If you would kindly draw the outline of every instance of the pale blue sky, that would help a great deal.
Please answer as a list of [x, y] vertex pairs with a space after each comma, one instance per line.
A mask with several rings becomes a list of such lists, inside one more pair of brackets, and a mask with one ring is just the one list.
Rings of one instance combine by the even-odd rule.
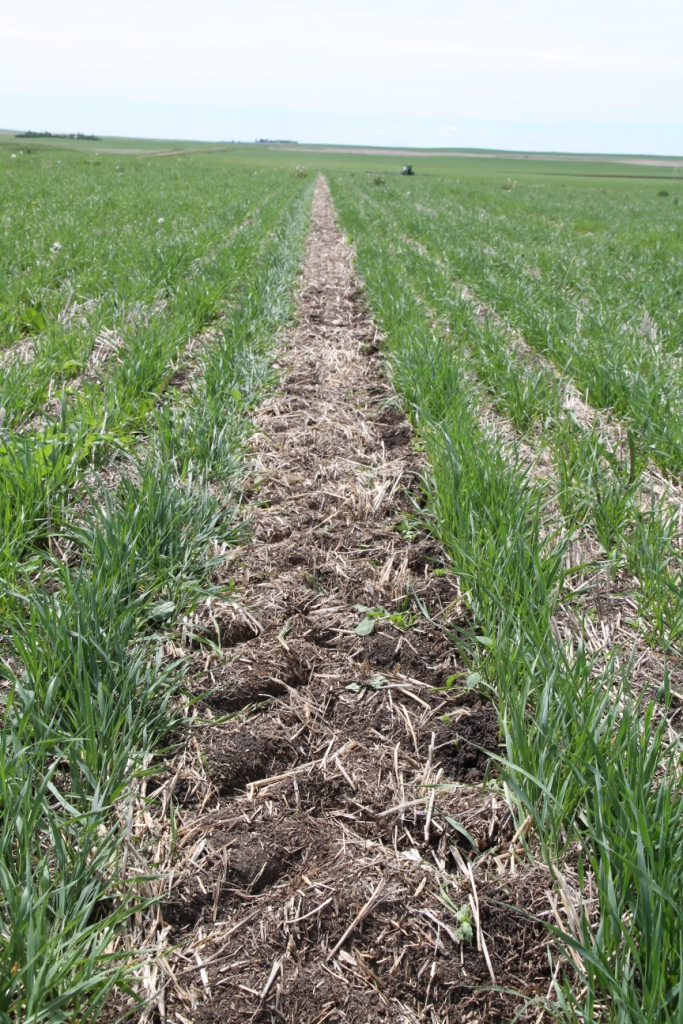
[[248, 4], [222, 0], [24, 0], [0, 6], [0, 127], [175, 138], [219, 139], [292, 138], [302, 141], [384, 145], [481, 146], [559, 150], [683, 154], [683, 3], [679, 0], [496, 0], [363, 0], [252, 0]]

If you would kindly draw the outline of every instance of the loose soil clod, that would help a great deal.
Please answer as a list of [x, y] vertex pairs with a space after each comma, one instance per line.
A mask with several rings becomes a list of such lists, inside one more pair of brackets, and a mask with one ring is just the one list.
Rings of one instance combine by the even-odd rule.
[[[230, 722], [204, 728], [194, 756], [187, 750], [181, 767], [171, 765], [179, 808], [177, 862], [160, 911], [176, 949], [164, 971], [166, 1019], [206, 1024], [220, 1021], [351, 1022], [503, 1022], [524, 1011], [523, 996], [548, 995], [548, 934], [536, 915], [548, 912], [549, 873], [520, 865], [508, 849], [514, 830], [505, 804], [480, 785], [499, 740], [496, 710], [477, 694], [444, 683], [467, 676], [445, 629], [464, 615], [457, 587], [442, 553], [432, 539], [396, 530], [419, 490], [420, 459], [410, 446], [412, 429], [398, 409], [377, 352], [378, 334], [354, 282], [350, 249], [339, 232], [324, 179], [317, 186], [296, 326], [288, 333], [279, 361], [281, 388], [259, 410], [250, 481], [252, 542], [235, 554], [231, 567], [246, 616], [236, 611], [198, 621], [194, 635], [221, 642], [222, 653], [208, 656], [199, 694], [205, 716], [239, 712]], [[436, 895], [445, 884], [455, 906], [477, 905], [482, 942], [462, 943], [454, 938], [457, 922]], [[476, 854], [476, 891], [457, 863]], [[372, 608], [372, 633], [361, 637], [354, 629]], [[471, 844], [444, 819], [447, 814], [472, 836]], [[416, 596], [434, 621], [420, 617]]]

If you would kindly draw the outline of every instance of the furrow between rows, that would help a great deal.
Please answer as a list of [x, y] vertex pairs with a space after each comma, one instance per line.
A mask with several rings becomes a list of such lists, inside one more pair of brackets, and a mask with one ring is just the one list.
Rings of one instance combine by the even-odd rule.
[[[408, 529], [413, 500], [420, 502], [422, 462], [411, 447], [412, 431], [398, 408], [375, 349], [376, 327], [362, 307], [351, 269], [351, 252], [341, 237], [324, 181], [317, 188], [296, 326], [289, 334], [278, 362], [281, 388], [259, 408], [249, 487], [253, 540], [230, 560], [242, 612], [225, 606], [194, 623], [221, 644], [206, 657], [204, 684], [194, 691], [207, 722], [195, 749], [187, 748], [155, 781], [157, 807], [153, 835], [166, 844], [172, 876], [161, 907], [159, 958], [177, 943], [163, 987], [166, 1010], [203, 1022], [275, 1015], [290, 1022], [417, 1020], [460, 1021], [475, 1011], [485, 1020], [505, 1019], [550, 983], [543, 916], [551, 912], [545, 892], [552, 881], [543, 866], [526, 866], [507, 804], [481, 787], [485, 774], [497, 771], [485, 751], [498, 749], [498, 718], [492, 703], [463, 684], [468, 672], [447, 632], [466, 614], [443, 549], [423, 532]], [[162, 811], [170, 787], [177, 799], [175, 852]], [[489, 991], [493, 979], [520, 995]], [[474, 875], [464, 865], [475, 850]]]

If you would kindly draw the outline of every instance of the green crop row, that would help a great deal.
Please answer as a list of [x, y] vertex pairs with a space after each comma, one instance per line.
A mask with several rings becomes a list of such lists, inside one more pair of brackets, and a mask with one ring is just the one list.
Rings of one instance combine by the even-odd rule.
[[498, 183], [466, 184], [427, 179], [409, 183], [390, 183], [363, 199], [393, 219], [398, 233], [416, 239], [455, 283], [466, 284], [558, 367], [597, 408], [609, 408], [630, 423], [641, 447], [667, 471], [677, 474], [683, 470], [683, 364], [679, 358], [683, 334], [683, 209], [650, 193], [537, 185], [505, 190]]
[[[131, 959], [116, 938], [131, 913], [144, 906], [139, 867], [132, 857], [122, 878], [127, 804], [132, 786], [178, 723], [184, 669], [161, 653], [178, 620], [206, 595], [218, 593], [211, 576], [221, 559], [215, 552], [243, 537], [236, 507], [250, 408], [271, 378], [270, 359], [275, 333], [292, 311], [292, 282], [301, 258], [311, 186], [282, 176], [262, 199], [271, 212], [255, 218], [257, 234], [244, 258], [221, 253], [211, 285], [211, 319], [221, 312], [189, 387], [160, 392], [180, 343], [199, 322], [170, 301], [162, 332], [141, 333], [136, 357], [141, 363], [152, 353], [148, 371], [113, 369], [105, 386], [107, 420], [96, 429], [84, 412], [98, 407], [95, 401], [64, 402], [62, 418], [39, 433], [19, 433], [3, 427], [0, 484], [0, 571], [4, 584], [1, 610], [3, 727], [0, 740], [0, 1022], [95, 1021], [115, 983], [125, 987]], [[200, 172], [185, 182], [198, 220], [214, 216], [213, 201]]]
[[476, 378], [502, 415], [541, 453], [549, 455], [555, 472], [548, 482], [548, 499], [556, 502], [561, 512], [563, 528], [569, 536], [591, 530], [604, 553], [599, 568], [606, 568], [614, 578], [624, 570], [640, 584], [631, 593], [638, 607], [636, 628], [653, 644], [680, 653], [683, 636], [683, 568], [677, 536], [679, 515], [670, 495], [655, 495], [648, 483], [646, 452], [638, 445], [632, 429], [623, 430], [622, 444], [616, 448], [595, 423], [591, 428], [581, 424], [565, 405], [566, 383], [545, 360], [512, 341], [506, 323], [477, 312], [477, 304], [453, 280], [448, 267], [401, 233], [390, 209], [384, 218], [377, 215], [384, 208], [370, 188], [359, 202], [371, 212], [375, 221], [374, 236], [394, 258], [404, 288], [410, 291], [447, 341], [460, 349], [470, 374]]
[[[293, 196], [297, 183], [274, 174], [256, 175], [197, 164], [162, 174], [157, 165], [125, 164], [126, 174], [109, 160], [94, 169], [84, 161], [71, 159], [56, 169], [45, 156], [40, 163], [23, 165], [3, 204], [5, 228], [3, 312], [7, 322], [6, 342], [18, 341], [20, 346], [5, 353], [0, 398], [5, 423], [18, 425], [41, 411], [50, 395], [56, 405], [64, 388], [84, 393], [85, 403], [95, 406], [90, 415], [100, 425], [104, 407], [112, 418], [111, 401], [101, 394], [111, 376], [117, 376], [116, 390], [129, 393], [128, 414], [142, 406], [170, 373], [187, 340], [209, 323], [229, 300], [276, 221], [285, 195]], [[109, 332], [110, 358], [93, 365], [90, 361], [104, 330]], [[81, 400], [76, 417], [81, 422], [86, 414]], [[163, 225], [153, 214], [164, 210]], [[54, 236], [59, 248], [46, 242]]]
[[[208, 364], [203, 384], [216, 390], [216, 400], [209, 404], [203, 395], [195, 401], [204, 423], [193, 422], [192, 455], [200, 433], [205, 437], [201, 472], [211, 465], [212, 472], [221, 475], [217, 451], [222, 445], [222, 460], [229, 460], [235, 442], [224, 423], [213, 440], [216, 416], [224, 416], [225, 401], [238, 405], [225, 386], [230, 379], [227, 366], [215, 363], [229, 352], [232, 359], [247, 345], [252, 358], [256, 358], [255, 338], [272, 331], [272, 320], [263, 324], [263, 313], [255, 315], [254, 308], [271, 309], [275, 300], [254, 290], [255, 279], [272, 291], [262, 268], [278, 263], [282, 244], [282, 224], [292, 201], [302, 191], [288, 182], [263, 203], [269, 216], [256, 216], [254, 232], [246, 232], [243, 246], [226, 250], [214, 271], [213, 291], [202, 277], [183, 295], [187, 302], [170, 303], [163, 315], [147, 324], [136, 323], [128, 334], [129, 344], [98, 381], [87, 381], [74, 393], [62, 392], [61, 412], [54, 421], [35, 431], [18, 432], [5, 425], [2, 429], [0, 456], [4, 470], [0, 517], [5, 526], [0, 549], [0, 594], [12, 586], [17, 573], [38, 562], [51, 532], [59, 532], [78, 480], [87, 470], [102, 466], [115, 450], [134, 450], [140, 432], [151, 430], [160, 436], [169, 436], [168, 412], [152, 414], [166, 385], [183, 366], [182, 350], [191, 334], [223, 311], [219, 336], [232, 339], [228, 348], [210, 344], [202, 357]], [[172, 441], [176, 449], [181, 442], [180, 433]], [[202, 305], [208, 294], [211, 303]]]
[[[683, 1019], [683, 822], [679, 741], [670, 739], [665, 721], [630, 690], [628, 652], [616, 651], [607, 665], [588, 657], [583, 646], [561, 645], [552, 619], [565, 590], [565, 538], [554, 527], [547, 488], [534, 481], [508, 441], [480, 426], [481, 387], [472, 377], [472, 361], [463, 344], [445, 342], [427, 302], [416, 291], [404, 249], [396, 243], [395, 223], [385, 235], [381, 204], [350, 180], [338, 176], [330, 183], [342, 223], [356, 246], [359, 268], [372, 309], [387, 334], [387, 352], [393, 380], [424, 443], [431, 468], [427, 484], [431, 527], [447, 547], [472, 615], [472, 626], [455, 637], [497, 704], [507, 752], [500, 764], [501, 778], [520, 825], [530, 815], [543, 857], [552, 869], [577, 863], [580, 890], [589, 874], [597, 902], [590, 906], [577, 897], [577, 929], [556, 930], [557, 937], [582, 963], [581, 977], [558, 978], [548, 1011], [565, 1020], [632, 1022], [655, 1024]], [[463, 303], [461, 329], [470, 331], [472, 311]], [[665, 710], [669, 699], [666, 686], [661, 696]]]
[[209, 162], [121, 161], [106, 155], [94, 161], [65, 152], [58, 160], [54, 154], [39, 152], [12, 165], [5, 172], [0, 222], [3, 238], [1, 262], [2, 347], [57, 325], [60, 314], [72, 306], [94, 300], [108, 307], [104, 325], [115, 326], [116, 315], [171, 294], [207, 261], [211, 262], [229, 239], [231, 232], [257, 209], [271, 190], [286, 186], [280, 175], [220, 167]]

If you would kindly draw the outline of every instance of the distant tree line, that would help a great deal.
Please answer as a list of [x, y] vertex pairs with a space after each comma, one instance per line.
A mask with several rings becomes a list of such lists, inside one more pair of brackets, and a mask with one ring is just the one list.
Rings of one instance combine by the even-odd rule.
[[99, 141], [100, 137], [91, 134], [75, 133], [63, 134], [46, 131], [42, 132], [30, 131], [15, 134], [15, 138], [63, 138], [83, 140]]

